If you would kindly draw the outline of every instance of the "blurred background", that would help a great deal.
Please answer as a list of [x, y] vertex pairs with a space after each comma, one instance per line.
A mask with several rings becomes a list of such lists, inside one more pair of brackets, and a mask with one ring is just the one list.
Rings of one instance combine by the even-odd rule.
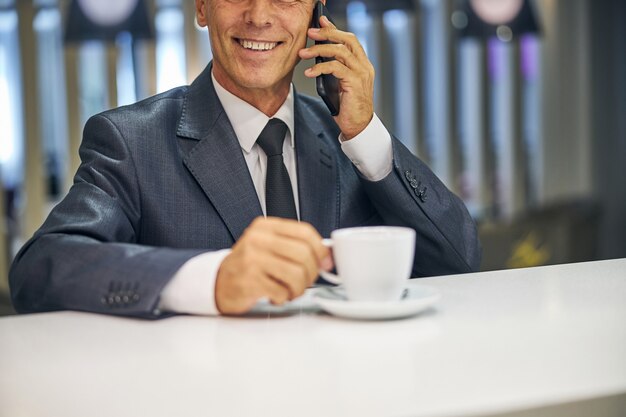
[[[626, 0], [327, 0], [335, 23], [358, 35], [377, 71], [376, 110], [387, 127], [434, 170], [447, 186], [462, 198], [479, 225], [484, 250], [482, 269], [487, 270], [626, 257]], [[13, 255], [41, 224], [49, 211], [67, 192], [79, 162], [77, 151], [84, 123], [91, 115], [109, 108], [124, 105], [193, 80], [212, 58], [207, 31], [195, 25], [193, 0], [0, 0], [0, 314], [9, 314], [7, 270]], [[315, 96], [314, 83], [301, 75], [309, 63], [299, 64], [294, 82], [298, 90]]]

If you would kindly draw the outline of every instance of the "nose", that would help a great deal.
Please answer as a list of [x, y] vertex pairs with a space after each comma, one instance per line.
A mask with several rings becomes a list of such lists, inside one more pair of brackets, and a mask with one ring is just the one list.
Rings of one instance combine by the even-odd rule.
[[249, 0], [248, 2], [249, 4], [244, 16], [246, 24], [252, 25], [256, 27], [261, 27], [270, 26], [273, 20], [272, 15], [273, 12], [272, 7], [273, 7], [272, 0]]

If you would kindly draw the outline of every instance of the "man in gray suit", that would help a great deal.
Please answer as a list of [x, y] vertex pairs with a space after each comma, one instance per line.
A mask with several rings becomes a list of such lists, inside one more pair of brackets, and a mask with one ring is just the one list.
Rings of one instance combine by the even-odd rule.
[[[242, 314], [264, 297], [279, 305], [302, 294], [317, 278], [319, 268], [332, 269], [331, 256], [320, 240], [336, 228], [381, 224], [410, 226], [418, 232], [413, 276], [427, 276], [474, 271], [479, 266], [480, 250], [475, 226], [462, 202], [417, 158], [388, 133], [373, 111], [373, 69], [355, 35], [337, 30], [326, 18], [321, 19], [322, 30], [309, 29], [314, 0], [196, 0], [198, 24], [208, 27], [215, 60], [190, 86], [178, 88], [129, 106], [97, 114], [87, 122], [80, 150], [82, 162], [71, 190], [15, 258], [10, 274], [13, 303], [19, 313], [68, 309], [153, 318], [169, 313], [212, 314]], [[268, 216], [265, 191], [268, 156], [256, 141], [271, 119], [284, 126], [283, 164], [288, 173], [298, 221]], [[334, 119], [320, 100], [296, 94], [290, 81], [298, 60], [318, 57], [333, 57], [337, 60], [314, 65], [304, 73], [310, 78], [329, 73], [341, 79], [341, 112]], [[334, 43], [305, 48], [307, 36], [314, 40], [328, 40]]]

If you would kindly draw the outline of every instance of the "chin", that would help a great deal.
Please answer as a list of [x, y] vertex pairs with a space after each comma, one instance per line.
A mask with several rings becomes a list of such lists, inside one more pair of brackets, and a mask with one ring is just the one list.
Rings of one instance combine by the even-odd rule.
[[[254, 74], [246, 74], [240, 77], [240, 85], [246, 88], [253, 89], [269, 89], [278, 86], [287, 78], [283, 77], [278, 77], [275, 75], [268, 75], [260, 74], [257, 72]], [[288, 82], [291, 82], [290, 78]]]

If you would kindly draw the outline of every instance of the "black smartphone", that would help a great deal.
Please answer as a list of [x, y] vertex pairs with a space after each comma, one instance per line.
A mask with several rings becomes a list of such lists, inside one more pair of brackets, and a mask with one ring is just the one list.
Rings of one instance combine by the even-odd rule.
[[[338, 116], [340, 109], [340, 88], [339, 81], [333, 74], [322, 74], [316, 78], [316, 87], [318, 94], [323, 100], [333, 116]], [[334, 23], [330, 17], [327, 9], [321, 1], [318, 1], [315, 5], [311, 27], [316, 28], [320, 28], [319, 20], [321, 16], [326, 16], [334, 25]], [[334, 58], [316, 57], [316, 64], [317, 64], [334, 60]], [[329, 41], [315, 41], [315, 44], [329, 44]]]

